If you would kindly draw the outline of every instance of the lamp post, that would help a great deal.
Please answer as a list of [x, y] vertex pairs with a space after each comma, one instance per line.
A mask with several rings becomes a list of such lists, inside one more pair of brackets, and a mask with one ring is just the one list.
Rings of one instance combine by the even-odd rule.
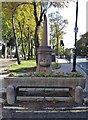
[[77, 44], [76, 46], [77, 39], [77, 35], [78, 29], [77, 25], [78, 15], [78, 0], [77, 0], [76, 5], [76, 18], [74, 31], [75, 33], [75, 41], [74, 50], [73, 63], [73, 67], [72, 72], [76, 72], [76, 50]]
[[41, 4], [43, 11], [44, 9], [46, 13], [49, 6], [49, 0], [43, 1], [45, 0], [41, 0]]

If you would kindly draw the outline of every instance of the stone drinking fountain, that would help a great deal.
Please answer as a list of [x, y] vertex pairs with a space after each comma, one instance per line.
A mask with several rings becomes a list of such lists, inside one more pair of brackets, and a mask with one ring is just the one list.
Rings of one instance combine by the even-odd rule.
[[[66, 89], [67, 87], [69, 94], [69, 95], [67, 99], [63, 96], [63, 97], [61, 96], [63, 102], [64, 101], [69, 101], [69, 102], [73, 101], [79, 104], [82, 104], [83, 102], [83, 90], [85, 87], [85, 79], [86, 81], [85, 77], [29, 77], [26, 76], [22, 77], [5, 77], [3, 81], [2, 80], [3, 88], [5, 88], [6, 92], [6, 102], [9, 104], [13, 105], [16, 101], [20, 94], [21, 93], [20, 88], [50, 88], [54, 89], [57, 88], [60, 89], [58, 88]], [[44, 26], [42, 39], [42, 43], [38, 50], [38, 65], [36, 71], [37, 72], [42, 72], [51, 73], [52, 71], [52, 53], [51, 46], [50, 48], [47, 44], [47, 18], [45, 13], [44, 16]], [[44, 3], [44, 0], [40, 0], [45, 4], [46, 2]], [[28, 94], [29, 98], [31, 95]], [[22, 96], [24, 97], [23, 93]], [[61, 100], [59, 97], [60, 101], [61, 101]]]

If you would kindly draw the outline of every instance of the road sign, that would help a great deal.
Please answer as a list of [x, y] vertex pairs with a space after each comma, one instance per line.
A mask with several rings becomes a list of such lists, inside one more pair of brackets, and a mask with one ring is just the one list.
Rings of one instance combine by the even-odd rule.
[[75, 33], [79, 32], [78, 31], [78, 27], [75, 27], [74, 30]]

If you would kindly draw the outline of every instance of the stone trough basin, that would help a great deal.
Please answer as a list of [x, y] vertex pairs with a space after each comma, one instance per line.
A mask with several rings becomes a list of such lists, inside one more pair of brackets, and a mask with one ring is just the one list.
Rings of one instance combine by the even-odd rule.
[[14, 104], [16, 102], [17, 92], [18, 88], [23, 88], [21, 87], [28, 88], [53, 88], [51, 89], [56, 88], [69, 88], [69, 93], [71, 94], [73, 101], [75, 101], [77, 103], [82, 103], [83, 101], [83, 90], [85, 87], [85, 79], [84, 77], [70, 78], [62, 78], [64, 77], [60, 78], [62, 77], [57, 78], [53, 77], [5, 77], [3, 83], [4, 81], [4, 86], [6, 89], [6, 99], [8, 104]]

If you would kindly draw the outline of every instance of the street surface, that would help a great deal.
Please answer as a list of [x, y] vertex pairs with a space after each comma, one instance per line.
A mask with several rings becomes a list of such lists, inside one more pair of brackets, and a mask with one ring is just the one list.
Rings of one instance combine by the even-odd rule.
[[[84, 71], [86, 79], [85, 90], [85, 91], [88, 95], [88, 60], [85, 59], [87, 58], [77, 58], [77, 66], [78, 66]], [[88, 96], [87, 97], [88, 99]]]
[[0, 70], [7, 67], [12, 64], [16, 62], [16, 59], [1, 59], [0, 57]]
[[79, 61], [78, 64], [81, 68], [81, 70], [82, 68], [84, 72], [88, 75], [88, 60], [85, 61], [81, 62], [83, 61]]

